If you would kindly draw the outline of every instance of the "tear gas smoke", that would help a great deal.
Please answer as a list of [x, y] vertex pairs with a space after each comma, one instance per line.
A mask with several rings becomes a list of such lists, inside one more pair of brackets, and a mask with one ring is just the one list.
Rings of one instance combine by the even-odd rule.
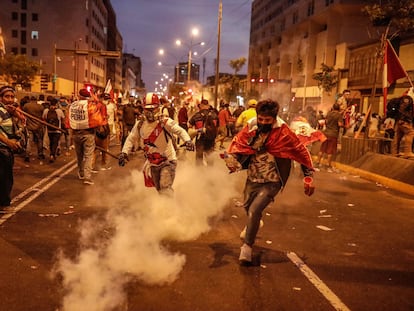
[[161, 196], [152, 188], [144, 188], [142, 172], [135, 170], [122, 180], [112, 180], [110, 185], [102, 186], [98, 192], [88, 199], [95, 205], [108, 207], [105, 217], [88, 219], [80, 225], [81, 238], [80, 242], [81, 250], [76, 259], [70, 259], [60, 252], [54, 273], [61, 276], [66, 295], [63, 300], [62, 307], [65, 311], [85, 310], [94, 311], [113, 310], [126, 304], [127, 299], [124, 288], [130, 280], [137, 280], [149, 284], [168, 284], [177, 279], [185, 264], [185, 255], [168, 248], [168, 241], [186, 241], [193, 240], [210, 230], [209, 220], [222, 212], [233, 196], [237, 195], [236, 186], [237, 176], [229, 175], [222, 161], [213, 167], [196, 167], [191, 163], [181, 161], [178, 165], [174, 187], [175, 191], [173, 197]]

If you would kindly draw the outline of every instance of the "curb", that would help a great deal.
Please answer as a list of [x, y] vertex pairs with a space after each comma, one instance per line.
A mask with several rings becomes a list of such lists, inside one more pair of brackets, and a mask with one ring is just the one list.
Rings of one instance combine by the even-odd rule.
[[414, 185], [412, 185], [405, 183], [389, 178], [364, 170], [359, 169], [351, 166], [335, 162], [334, 165], [337, 168], [343, 171], [353, 174], [361, 176], [361, 177], [371, 181], [380, 183], [385, 186], [392, 189], [411, 195], [414, 195]]

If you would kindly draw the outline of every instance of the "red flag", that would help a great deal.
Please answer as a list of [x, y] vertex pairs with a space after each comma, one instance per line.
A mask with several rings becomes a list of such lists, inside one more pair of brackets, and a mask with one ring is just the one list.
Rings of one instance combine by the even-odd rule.
[[394, 49], [388, 39], [385, 44], [384, 55], [383, 81], [383, 88], [384, 106], [384, 110], [386, 109], [388, 90], [388, 86], [393, 83], [400, 78], [407, 77], [407, 74], [400, 62], [400, 61]]

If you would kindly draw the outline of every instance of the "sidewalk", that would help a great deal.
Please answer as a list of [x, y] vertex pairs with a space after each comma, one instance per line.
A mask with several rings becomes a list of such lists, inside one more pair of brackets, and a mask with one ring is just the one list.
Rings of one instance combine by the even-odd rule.
[[339, 169], [349, 173], [361, 176], [361, 177], [381, 184], [387, 187], [403, 192], [407, 194], [414, 195], [414, 160], [399, 158], [376, 153], [369, 152], [349, 165], [343, 164], [335, 161], [334, 166]]

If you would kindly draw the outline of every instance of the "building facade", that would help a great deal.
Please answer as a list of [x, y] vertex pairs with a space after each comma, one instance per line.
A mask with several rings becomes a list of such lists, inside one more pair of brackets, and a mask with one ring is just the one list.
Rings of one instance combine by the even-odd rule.
[[109, 62], [106, 54], [100, 51], [120, 51], [122, 47], [122, 39], [116, 27], [116, 17], [109, 0], [96, 0], [92, 1], [76, 0], [44, 1], [14, 0], [3, 0], [0, 5], [0, 17], [6, 48], [6, 53], [23, 54], [41, 65], [39, 76], [32, 84], [31, 91], [38, 92], [52, 92], [65, 95], [72, 95], [77, 94], [78, 90], [86, 85], [90, 85], [98, 89], [104, 88], [108, 78], [111, 78], [113, 86], [121, 86], [121, 60]]
[[[248, 69], [248, 91], [261, 97], [272, 97], [278, 99], [284, 111], [294, 114], [304, 110], [307, 105], [319, 110], [329, 111], [337, 95], [345, 89], [350, 89], [353, 100], [361, 110], [366, 107], [374, 88], [373, 111], [379, 112], [383, 110], [381, 94], [382, 88], [382, 68], [377, 52], [380, 45], [382, 29], [374, 28], [368, 17], [363, 14], [364, 1], [350, 0], [254, 0], [252, 6]], [[330, 92], [324, 91], [313, 78], [314, 74], [321, 72], [322, 63], [334, 68], [333, 74], [338, 78], [338, 82]], [[410, 63], [408, 51], [414, 51], [414, 45], [408, 40], [401, 49], [400, 59], [408, 72], [414, 68]]]
[[[184, 83], [188, 81], [188, 62], [180, 62], [175, 66], [174, 77], [174, 82], [177, 83]], [[191, 63], [190, 80], [193, 81], [199, 81], [200, 79], [200, 65], [193, 63]]]
[[122, 83], [125, 94], [136, 96], [140, 96], [145, 93], [145, 85], [142, 79], [142, 65], [141, 58], [129, 53], [123, 53], [122, 58]]

